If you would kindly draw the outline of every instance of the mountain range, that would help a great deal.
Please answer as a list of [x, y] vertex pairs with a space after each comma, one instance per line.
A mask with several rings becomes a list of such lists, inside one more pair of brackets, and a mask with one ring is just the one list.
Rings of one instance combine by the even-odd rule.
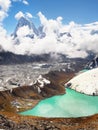
[[[10, 64], [19, 63], [34, 62], [47, 61], [45, 62], [50, 61], [54, 61], [58, 60], [58, 62], [65, 61], [69, 59], [70, 59], [72, 58], [68, 58], [66, 54], [56, 53], [57, 52], [52, 53], [54, 52], [39, 54], [31, 54], [27, 53], [23, 54], [17, 54], [12, 52], [6, 51], [1, 47], [3, 46], [0, 46], [0, 64]], [[19, 35], [22, 35], [25, 33], [25, 38], [26, 37], [29, 38], [33, 41], [35, 37], [39, 37], [37, 38], [42, 39], [45, 37], [46, 37], [46, 32], [45, 34], [44, 27], [42, 26], [38, 26], [40, 27], [36, 28], [32, 21], [24, 17], [21, 17], [18, 22], [14, 31], [11, 35], [11, 37], [15, 40], [17, 45], [20, 44], [19, 41]], [[58, 41], [60, 41], [63, 36], [66, 36], [68, 40], [72, 38], [72, 36], [70, 32], [59, 32], [55, 31], [54, 34], [55, 32]], [[94, 59], [94, 61], [90, 63], [92, 64], [89, 63], [87, 63], [91, 65], [87, 65], [89, 69], [90, 68], [93, 67], [93, 69], [96, 63]], [[92, 57], [90, 53], [87, 58], [86, 56], [86, 60], [89, 61], [89, 60], [91, 61], [94, 57], [94, 53]], [[24, 32], [24, 30], [22, 30], [23, 32], [22, 32], [23, 34], [21, 34], [21, 30], [22, 29], [26, 27], [30, 31], [26, 32]], [[80, 60], [83, 58], [75, 58], [75, 60]], [[92, 33], [97, 33], [93, 31]], [[98, 60], [97, 61], [98, 63]]]
[[[40, 27], [36, 28], [32, 21], [24, 17], [21, 17], [18, 22], [16, 26], [15, 30], [12, 34], [12, 35], [15, 39], [17, 37], [17, 33], [21, 27], [26, 27], [26, 25], [29, 29], [30, 31], [31, 29], [31, 34], [26, 35], [26, 37], [29, 37], [33, 39], [35, 36], [39, 36], [37, 37], [42, 38], [46, 36], [45, 32], [43, 30], [43, 26], [38, 26]], [[63, 32], [59, 33], [55, 31], [55, 32], [58, 37], [58, 38], [63, 36], [66, 35], [68, 37], [72, 37], [70, 33], [68, 32]]]
[[98, 56], [96, 55], [95, 57], [86, 64], [85, 69], [90, 69], [97, 68], [98, 66]]
[[[53, 55], [56, 55], [53, 53], [43, 54], [39, 55], [35, 54], [30, 55], [26, 54], [22, 55], [20, 54], [16, 54], [12, 52], [6, 51], [1, 47], [0, 48], [0, 64], [10, 64], [19, 63], [34, 62], [47, 61], [45, 62], [49, 61], [53, 61], [54, 59], [56, 60], [58, 59], [60, 61], [66, 59], [66, 56], [61, 54], [55, 54], [57, 55], [58, 58], [57, 58]], [[40, 39], [44, 38], [46, 35], [44, 31], [43, 30], [43, 26], [38, 26], [40, 27], [36, 28], [32, 21], [24, 17], [21, 17], [18, 22], [14, 31], [11, 35], [11, 36], [15, 41], [16, 39], [16, 44], [19, 44], [18, 33], [20, 29], [24, 27], [28, 27], [29, 30], [32, 30], [26, 34], [25, 37], [28, 37], [33, 40], [36, 36], [37, 37]], [[67, 32], [63, 32], [65, 33], [60, 33], [58, 36], [58, 38], [63, 36], [64, 35], [68, 36], [66, 37], [71, 37], [71, 34]]]

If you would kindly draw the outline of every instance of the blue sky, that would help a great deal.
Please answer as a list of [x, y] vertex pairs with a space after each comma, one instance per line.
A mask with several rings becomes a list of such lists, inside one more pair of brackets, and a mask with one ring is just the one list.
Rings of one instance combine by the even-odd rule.
[[23, 4], [22, 0], [14, 0], [18, 2], [12, 2], [11, 7], [9, 9], [8, 13], [8, 17], [5, 18], [3, 24], [5, 28], [6, 28], [8, 32], [12, 32], [14, 29], [17, 22], [17, 20], [15, 18], [15, 14], [16, 14], [20, 11], [24, 12], [22, 13], [28, 12], [32, 14], [35, 18], [32, 19], [35, 25], [38, 26], [40, 23], [39, 19], [37, 15], [37, 14], [40, 10], [48, 19], [55, 19], [59, 16], [63, 17], [63, 23], [70, 23], [68, 22], [73, 21], [80, 24], [92, 23], [93, 22], [98, 21], [98, 0], [27, 0], [28, 4], [29, 5]]

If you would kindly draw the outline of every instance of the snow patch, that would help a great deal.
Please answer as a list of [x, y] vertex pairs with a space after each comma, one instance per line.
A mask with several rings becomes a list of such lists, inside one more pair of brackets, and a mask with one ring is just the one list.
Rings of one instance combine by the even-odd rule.
[[41, 75], [37, 78], [37, 80], [33, 82], [33, 85], [38, 84], [36, 83], [40, 84], [36, 86], [38, 90], [38, 93], [41, 93], [41, 88], [44, 88], [44, 86], [51, 83], [50, 81], [45, 78]]
[[42, 75], [40, 75], [37, 80], [38, 82], [39, 84], [40, 82], [40, 87], [43, 88], [45, 84], [50, 84], [50, 81], [45, 78], [42, 77]]

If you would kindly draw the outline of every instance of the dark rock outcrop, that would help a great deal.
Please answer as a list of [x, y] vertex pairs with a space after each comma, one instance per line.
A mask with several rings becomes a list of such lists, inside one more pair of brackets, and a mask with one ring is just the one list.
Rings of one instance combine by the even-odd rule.
[[98, 56], [96, 55], [93, 59], [89, 61], [85, 67], [86, 69], [90, 69], [97, 68], [98, 66]]

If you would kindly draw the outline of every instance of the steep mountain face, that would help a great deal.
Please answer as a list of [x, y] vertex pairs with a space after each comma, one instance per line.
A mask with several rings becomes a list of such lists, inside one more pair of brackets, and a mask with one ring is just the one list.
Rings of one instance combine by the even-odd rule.
[[[19, 20], [14, 32], [12, 35], [15, 39], [17, 37], [17, 33], [20, 28], [23, 27], [27, 26], [27, 27], [33, 32], [25, 36], [28, 37], [29, 37], [33, 39], [35, 35], [39, 37], [41, 39], [45, 37], [46, 35], [44, 31], [43, 30], [44, 27], [43, 26], [39, 26], [38, 29], [37, 29], [33, 23], [33, 22], [28, 19], [24, 17], [21, 17]], [[61, 33], [55, 32], [58, 38], [60, 38], [64, 36], [65, 35], [69, 38], [71, 38], [72, 37], [70, 33], [68, 32], [59, 32]]]
[[98, 67], [98, 56], [97, 55], [93, 58], [94, 59], [87, 63], [88, 64], [84, 67], [87, 69], [91, 69], [96, 68]]
[[46, 35], [44, 31], [43, 33], [43, 26], [39, 26], [38, 30], [39, 34], [39, 38], [44, 38]]
[[12, 34], [14, 37], [15, 39], [17, 37], [17, 33], [20, 28], [26, 26], [31, 30], [32, 30], [32, 33], [27, 35], [28, 37], [33, 38], [34, 38], [34, 35], [38, 36], [39, 34], [39, 33], [32, 21], [29, 20], [23, 17], [22, 16], [19, 20], [15, 30], [13, 34]]

